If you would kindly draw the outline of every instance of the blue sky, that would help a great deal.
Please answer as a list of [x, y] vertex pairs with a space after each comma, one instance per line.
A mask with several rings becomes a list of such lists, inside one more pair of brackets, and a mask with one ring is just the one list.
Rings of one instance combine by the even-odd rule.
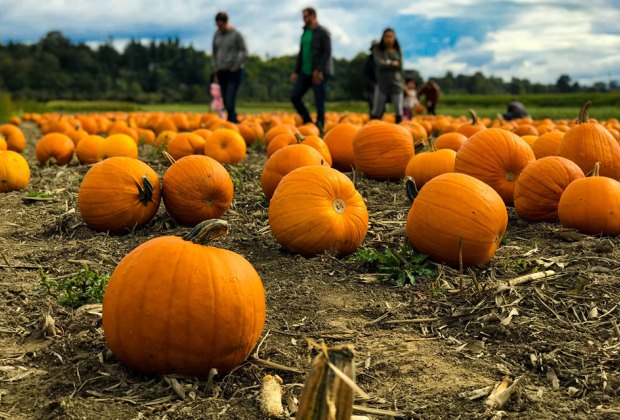
[[104, 1], [82, 0], [0, 0], [0, 41], [36, 42], [50, 30], [59, 30], [73, 40], [96, 46], [112, 37], [117, 48], [122, 49], [131, 38], [146, 41], [178, 36], [183, 44], [209, 51], [214, 28], [213, 16], [220, 10], [227, 10], [231, 21], [245, 36], [250, 52], [264, 57], [296, 53], [302, 24], [301, 10], [310, 4], [317, 9], [319, 21], [332, 32], [334, 56], [349, 58], [369, 47], [371, 40], [380, 37], [383, 28], [393, 27], [404, 50], [406, 67], [418, 69], [424, 77], [445, 75], [446, 71], [469, 75], [479, 71], [508, 80], [512, 77], [527, 78], [534, 82], [554, 83], [562, 73], [583, 84], [620, 79], [620, 0], [531, 0], [481, 1], [477, 0], [411, 1], [328, 0], [279, 2], [270, 0], [239, 1], [205, 0], [146, 1], [142, 0], [114, 0]]

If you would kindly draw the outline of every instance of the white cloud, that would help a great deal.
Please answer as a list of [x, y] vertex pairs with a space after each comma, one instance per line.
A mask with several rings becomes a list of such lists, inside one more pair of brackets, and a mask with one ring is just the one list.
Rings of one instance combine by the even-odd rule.
[[[162, 39], [179, 36], [183, 44], [210, 51], [215, 15], [219, 10], [227, 10], [231, 21], [244, 35], [250, 51], [263, 57], [297, 53], [302, 23], [301, 10], [311, 3], [317, 8], [319, 21], [332, 31], [334, 56], [350, 58], [361, 51], [367, 51], [371, 40], [379, 37], [383, 28], [398, 24], [397, 32], [411, 31], [414, 43], [434, 39], [441, 48], [434, 57], [411, 57], [407, 62], [408, 66], [418, 69], [425, 76], [442, 75], [449, 70], [455, 73], [470, 74], [479, 71], [508, 79], [514, 76], [551, 84], [562, 74], [569, 74], [573, 79], [586, 84], [599, 80], [620, 79], [620, 31], [616, 25], [620, 20], [620, 4], [615, 0], [511, 0], [445, 0], [436, 2], [415, 0], [406, 3], [396, 0], [329, 0], [273, 2], [265, 0], [235, 2], [220, 0], [168, 0], [156, 2], [141, 0], [111, 0], [104, 2], [89, 0], [0, 0], [0, 40], [11, 39], [34, 43], [51, 30], [59, 30], [73, 39], [84, 41], [93, 46], [113, 38], [113, 45], [121, 51], [130, 38], [141, 40]], [[438, 19], [465, 19], [474, 25], [491, 28], [480, 38], [464, 34], [454, 45], [442, 30], [424, 34], [417, 32], [419, 28], [407, 26], [409, 20]]]

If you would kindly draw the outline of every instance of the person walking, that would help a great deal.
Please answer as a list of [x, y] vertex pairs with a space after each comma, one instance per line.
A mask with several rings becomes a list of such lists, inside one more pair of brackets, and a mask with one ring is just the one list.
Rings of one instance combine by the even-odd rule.
[[224, 12], [218, 12], [215, 18], [217, 29], [213, 37], [212, 50], [213, 65], [216, 76], [216, 81], [221, 87], [222, 95], [225, 107], [227, 111], [227, 120], [237, 124], [236, 101], [236, 96], [243, 77], [243, 65], [248, 55], [242, 34], [234, 28], [228, 21], [228, 15]]
[[290, 80], [293, 86], [291, 96], [291, 101], [297, 112], [302, 118], [304, 124], [313, 121], [303, 101], [303, 97], [309, 89], [313, 89], [317, 115], [316, 124], [322, 135], [325, 121], [326, 87], [328, 77], [333, 74], [333, 65], [330, 32], [318, 23], [316, 10], [311, 7], [303, 9], [302, 13], [304, 24], [300, 45], [300, 49], [297, 57], [294, 72], [290, 75]]
[[390, 98], [394, 108], [395, 122], [399, 124], [402, 120], [403, 110], [403, 97], [404, 81], [402, 73], [402, 52], [394, 31], [392, 28], [386, 28], [378, 45], [374, 48], [373, 55], [375, 63], [377, 82], [375, 89], [373, 104], [372, 117], [377, 119], [381, 119], [384, 112], [387, 99]]
[[374, 97], [374, 93], [377, 80], [376, 79], [376, 72], [373, 54], [375, 48], [378, 44], [379, 41], [373, 40], [370, 47], [370, 51], [364, 61], [362, 72], [365, 84], [365, 98], [368, 104], [369, 108], [369, 115], [372, 119], [372, 113]]
[[436, 115], [435, 107], [439, 100], [440, 92], [439, 86], [434, 79], [429, 79], [427, 83], [420, 87], [417, 93], [419, 97], [424, 96], [428, 115]]

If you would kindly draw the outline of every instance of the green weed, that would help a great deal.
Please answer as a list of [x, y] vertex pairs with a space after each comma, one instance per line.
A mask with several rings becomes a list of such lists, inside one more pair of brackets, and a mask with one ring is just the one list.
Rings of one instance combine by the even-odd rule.
[[110, 276], [90, 269], [85, 266], [77, 271], [68, 275], [54, 278], [49, 278], [43, 270], [39, 270], [39, 287], [58, 300], [59, 304], [70, 307], [75, 309], [83, 305], [93, 303], [101, 303], [103, 300], [104, 292]]
[[416, 252], [412, 248], [408, 243], [404, 243], [398, 250], [394, 250], [387, 248], [381, 252], [371, 248], [365, 247], [361, 248], [349, 258], [354, 261], [362, 263], [375, 271], [375, 273], [387, 280], [394, 280], [398, 286], [402, 286], [406, 284], [415, 284], [417, 276], [435, 276], [436, 272], [433, 265], [427, 260], [427, 256]]

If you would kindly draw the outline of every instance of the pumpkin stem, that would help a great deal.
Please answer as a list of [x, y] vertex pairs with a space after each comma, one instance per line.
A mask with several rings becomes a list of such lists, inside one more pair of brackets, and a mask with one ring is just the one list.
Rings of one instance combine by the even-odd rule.
[[142, 179], [144, 188], [138, 184], [139, 197], [139, 201], [146, 206], [151, 200], [153, 195], [153, 187], [151, 182], [147, 175], [144, 175]]
[[593, 169], [591, 173], [591, 176], [600, 176], [600, 162], [596, 162]]
[[196, 244], [206, 245], [217, 238], [228, 235], [228, 223], [221, 219], [208, 219], [199, 223], [189, 232], [181, 237], [185, 240], [190, 241]]
[[405, 177], [405, 185], [407, 198], [410, 205], [413, 203], [419, 192], [417, 188], [417, 186], [413, 177], [409, 176]]
[[176, 161], [167, 151], [163, 151], [162, 154], [164, 157], [171, 165], [175, 163]]
[[298, 144], [304, 141], [306, 137], [302, 135], [298, 132], [297, 131], [294, 135], [298, 143]]
[[591, 105], [591, 101], [587, 100], [584, 104], [581, 109], [579, 114], [578, 121], [579, 124], [588, 122], [589, 119], [588, 114], [589, 108]]
[[476, 113], [473, 109], [469, 109], [469, 112], [472, 119], [471, 125], [477, 125], [478, 121], [478, 118]]

